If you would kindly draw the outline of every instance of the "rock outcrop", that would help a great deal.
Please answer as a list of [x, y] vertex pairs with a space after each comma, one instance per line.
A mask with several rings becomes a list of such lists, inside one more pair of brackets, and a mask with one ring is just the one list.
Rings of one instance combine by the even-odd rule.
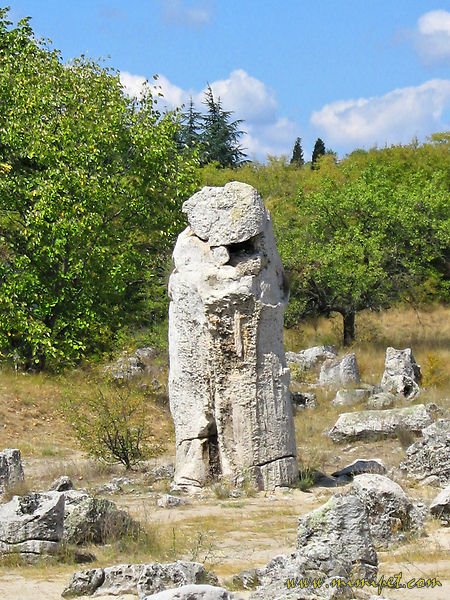
[[450, 526], [450, 484], [438, 494], [433, 500], [430, 505], [430, 513], [435, 517], [440, 520], [442, 524], [446, 526]]
[[406, 533], [412, 531], [419, 532], [422, 525], [421, 520], [416, 518], [418, 513], [414, 508], [413, 504], [404, 491], [396, 482], [381, 474], [362, 474], [356, 476], [351, 489], [360, 499], [366, 507], [372, 539], [377, 549], [386, 549], [393, 544], [403, 540]]
[[433, 422], [433, 405], [426, 405], [421, 404], [403, 408], [382, 410], [371, 410], [349, 413], [342, 413], [328, 434], [332, 441], [338, 443], [359, 440], [365, 440], [396, 437], [400, 431], [406, 431], [418, 434], [425, 428]]
[[233, 182], [222, 188], [205, 187], [182, 205], [190, 226], [180, 234], [173, 255], [175, 268], [170, 278], [169, 340], [170, 358], [169, 395], [176, 436], [176, 455], [175, 484], [186, 487], [201, 486], [210, 480], [221, 476], [234, 481], [244, 473], [260, 490], [292, 484], [299, 477], [289, 384], [289, 375], [283, 347], [283, 315], [288, 296], [288, 288], [275, 243], [270, 217], [255, 189], [245, 184]]
[[4, 449], [0, 454], [0, 495], [9, 487], [11, 487], [24, 480], [24, 473], [21, 458], [20, 450], [16, 449]]
[[354, 353], [350, 353], [339, 359], [329, 359], [323, 362], [320, 372], [319, 379], [319, 384], [335, 387], [345, 386], [349, 384], [358, 384], [360, 381], [359, 369], [357, 363], [356, 356]]
[[66, 598], [76, 597], [82, 595], [93, 595], [97, 596], [129, 594], [138, 595], [142, 599], [172, 588], [181, 588], [186, 585], [194, 585], [207, 584], [216, 585], [218, 581], [216, 576], [204, 568], [202, 564], [185, 561], [177, 561], [173, 563], [122, 564], [100, 569], [87, 570], [74, 573], [68, 585], [61, 595]]
[[296, 365], [300, 370], [305, 371], [313, 369], [321, 364], [328, 359], [335, 359], [337, 355], [337, 352], [334, 346], [316, 346], [297, 352], [286, 352], [286, 358], [287, 362]]
[[386, 351], [385, 368], [381, 382], [382, 390], [403, 396], [408, 399], [413, 399], [419, 394], [420, 390], [419, 386], [421, 379], [421, 374], [420, 367], [416, 362], [410, 348], [402, 350], [398, 350], [389, 346]]
[[450, 419], [439, 419], [439, 420], [422, 430], [422, 438], [408, 447], [406, 450], [406, 459], [401, 463], [400, 468], [406, 473], [408, 477], [419, 481], [423, 481], [429, 478], [437, 478], [441, 486], [446, 486], [450, 484]]
[[[338, 590], [331, 585], [327, 585], [327, 578], [362, 578], [371, 580], [376, 577], [378, 560], [371, 536], [366, 508], [359, 498], [353, 494], [335, 494], [327, 503], [299, 519], [297, 546], [297, 551], [289, 555], [281, 555], [274, 558], [258, 573], [262, 585], [249, 597], [253, 600], [284, 599], [303, 599], [349, 597], [341, 595], [346, 590]], [[304, 578], [319, 578], [324, 584], [316, 589], [286, 588], [287, 580], [294, 581]]]
[[207, 585], [187, 585], [179, 588], [168, 590], [147, 596], [142, 600], [238, 600], [238, 596], [220, 587]]
[[57, 549], [63, 538], [64, 520], [64, 496], [55, 491], [42, 494], [34, 493], [23, 496], [14, 496], [11, 501], [0, 506], [0, 554], [18, 553], [25, 557], [31, 557], [46, 554], [53, 554]]

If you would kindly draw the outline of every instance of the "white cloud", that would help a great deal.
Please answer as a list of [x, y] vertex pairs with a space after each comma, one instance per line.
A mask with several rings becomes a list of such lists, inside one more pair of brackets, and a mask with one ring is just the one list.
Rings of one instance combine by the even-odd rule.
[[200, 27], [209, 23], [212, 16], [212, 11], [211, 2], [207, 0], [198, 0], [193, 2], [188, 0], [162, 0], [163, 4], [163, 13], [166, 20], [173, 23], [188, 26]]
[[[250, 158], [264, 159], [268, 154], [273, 155], [285, 154], [291, 152], [295, 139], [298, 135], [298, 125], [285, 117], [280, 117], [277, 113], [277, 103], [274, 92], [261, 81], [241, 69], [231, 72], [228, 78], [211, 82], [210, 86], [216, 99], [220, 97], [223, 109], [233, 112], [231, 118], [235, 120], [240, 119], [244, 121], [240, 128], [246, 133], [242, 136], [241, 143]], [[203, 103], [207, 87], [200, 91], [186, 90], [173, 84], [165, 76], [160, 75], [155, 82], [150, 83], [155, 97], [158, 93], [163, 96], [159, 101], [159, 105], [170, 110], [187, 105], [192, 97], [197, 110], [201, 112], [207, 111]], [[119, 75], [126, 91], [130, 95], [139, 97], [146, 77], [123, 72]]]
[[445, 122], [445, 114], [450, 108], [450, 80], [434, 79], [416, 87], [399, 88], [390, 92], [383, 96], [334, 102], [326, 105], [320, 110], [313, 113], [310, 122], [321, 131], [328, 143], [339, 144], [349, 149], [359, 145], [366, 146], [402, 143], [409, 143], [414, 136], [422, 137], [436, 131], [449, 129], [449, 124]]
[[426, 63], [445, 62], [450, 62], [450, 12], [443, 10], [435, 10], [426, 13], [419, 18], [417, 25], [417, 30], [414, 34], [415, 44], [419, 54]]

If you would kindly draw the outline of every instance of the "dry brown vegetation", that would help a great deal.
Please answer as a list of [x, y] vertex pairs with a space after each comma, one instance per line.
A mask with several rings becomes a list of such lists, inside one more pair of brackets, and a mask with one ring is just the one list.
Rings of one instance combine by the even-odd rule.
[[[205, 562], [225, 581], [242, 569], [262, 565], [277, 554], [291, 551], [295, 546], [297, 517], [322, 504], [335, 490], [314, 488], [307, 492], [296, 490], [275, 494], [246, 494], [236, 499], [208, 490], [185, 506], [170, 510], [158, 508], [156, 502], [158, 496], [168, 491], [169, 481], [151, 482], [145, 470], [158, 462], [173, 462], [173, 431], [167, 404], [149, 400], [148, 413], [159, 440], [166, 445], [167, 453], [161, 459], [152, 461], [130, 475], [131, 483], [111, 498], [144, 524], [143, 534], [136, 539], [126, 539], [102, 548], [91, 548], [98, 558], [94, 565], [183, 558]], [[87, 393], [91, 372], [80, 369], [60, 378], [7, 371], [0, 372], [0, 447], [19, 447], [22, 452], [27, 479], [26, 489], [44, 489], [58, 475], [69, 474], [77, 487], [95, 488], [115, 475], [124, 475], [122, 467], [101, 465], [83, 455], [59, 407], [68, 388]], [[359, 315], [359, 341], [354, 345], [363, 380], [370, 383], [379, 383], [383, 370], [385, 348], [389, 345], [400, 348], [410, 346], [422, 368], [425, 390], [416, 402], [434, 401], [444, 409], [450, 408], [450, 385], [448, 369], [450, 354], [450, 308], [438, 307], [418, 311], [398, 307], [382, 313], [366, 313]], [[329, 473], [359, 458], [381, 458], [390, 467], [397, 467], [406, 454], [400, 439], [336, 446], [323, 433], [332, 426], [341, 410], [330, 406], [332, 394], [318, 390], [317, 409], [298, 411], [295, 418], [299, 456], [304, 467], [321, 469]], [[412, 539], [394, 551], [380, 554], [380, 572], [391, 574], [400, 570], [415, 574], [424, 572], [449, 579], [449, 535], [431, 521], [427, 527], [428, 538], [418, 540]], [[57, 599], [64, 584], [63, 578], [78, 567], [45, 562], [32, 567], [9, 563], [0, 567], [0, 596], [8, 598], [7, 577], [25, 577], [30, 590], [38, 581], [54, 578], [55, 596], [49, 587], [44, 598]], [[319, 320], [286, 332], [286, 347], [295, 350], [318, 344], [336, 344], [340, 338], [339, 319]], [[407, 483], [409, 495], [429, 501], [436, 493], [435, 489]], [[420, 598], [410, 592], [408, 598]], [[404, 598], [399, 592], [392, 597]]]

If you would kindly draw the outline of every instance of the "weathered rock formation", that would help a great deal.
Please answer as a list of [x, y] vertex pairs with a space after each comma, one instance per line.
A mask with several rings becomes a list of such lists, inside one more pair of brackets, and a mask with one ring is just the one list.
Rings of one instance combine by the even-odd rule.
[[319, 379], [319, 384], [338, 387], [350, 384], [356, 384], [360, 382], [360, 376], [355, 353], [350, 353], [339, 359], [328, 359], [323, 362], [320, 372]]
[[366, 507], [372, 539], [377, 549], [386, 549], [393, 544], [403, 540], [406, 533], [412, 531], [418, 532], [422, 529], [425, 511], [422, 511], [422, 518], [419, 518], [421, 514], [399, 485], [386, 476], [379, 474], [362, 474], [356, 476], [353, 483], [352, 490], [360, 499]]
[[401, 463], [400, 468], [405, 471], [408, 477], [420, 481], [424, 481], [429, 478], [433, 477], [437, 477], [440, 485], [444, 487], [450, 484], [450, 419], [440, 419], [422, 431], [423, 438], [419, 440], [407, 448], [406, 453], [406, 459]]
[[411, 432], [417, 434], [433, 422], [433, 405], [425, 405], [421, 404], [403, 408], [380, 410], [371, 410], [349, 413], [342, 413], [328, 434], [332, 441], [337, 443], [350, 441], [386, 438], [398, 436], [399, 432]]
[[138, 595], [142, 599], [151, 594], [155, 594], [173, 588], [188, 585], [195, 585], [207, 583], [215, 586], [218, 582], [217, 578], [213, 573], [206, 570], [202, 564], [186, 561], [177, 561], [173, 563], [122, 564], [100, 569], [93, 569], [74, 573], [68, 585], [62, 593], [63, 598], [68, 598], [95, 594], [95, 596], [110, 595], [116, 596], [126, 594]]
[[64, 511], [64, 496], [57, 492], [49, 492], [45, 494], [32, 493], [25, 496], [14, 496], [11, 501], [0, 506], [0, 554], [18, 553], [25, 557], [31, 557], [43, 554], [51, 554], [56, 551], [63, 537]]
[[430, 504], [430, 513], [435, 517], [439, 519], [444, 526], [450, 526], [450, 484], [438, 494]]
[[184, 203], [183, 210], [187, 215], [189, 226], [179, 237], [173, 254], [175, 267], [170, 279], [169, 341], [170, 355], [169, 394], [176, 435], [176, 458], [175, 483], [184, 486], [200, 486], [219, 475], [235, 481], [242, 474], [247, 475], [261, 490], [290, 484], [298, 478], [295, 438], [289, 389], [289, 375], [283, 347], [283, 314], [288, 295], [287, 285], [275, 243], [270, 217], [258, 193], [249, 185], [233, 182], [222, 188], [205, 187]]
[[4, 449], [0, 454], [0, 495], [4, 492], [6, 488], [13, 486], [24, 480], [24, 473], [21, 460], [20, 450], [16, 449]]
[[292, 363], [298, 366], [303, 371], [313, 369], [328, 359], [335, 359], [338, 354], [334, 346], [316, 346], [297, 352], [286, 352], [286, 359], [288, 363]]
[[389, 346], [386, 351], [385, 368], [381, 382], [381, 387], [386, 391], [401, 395], [408, 399], [414, 399], [420, 392], [419, 386], [421, 379], [421, 374], [420, 367], [416, 362], [410, 348], [402, 350], [398, 350]]

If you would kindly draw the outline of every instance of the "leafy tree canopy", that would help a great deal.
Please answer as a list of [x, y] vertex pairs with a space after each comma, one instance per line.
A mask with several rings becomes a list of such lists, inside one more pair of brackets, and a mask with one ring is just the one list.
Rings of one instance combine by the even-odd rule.
[[151, 320], [158, 312], [164, 292], [161, 287], [162, 260], [181, 226], [180, 204], [194, 189], [196, 165], [178, 151], [176, 140], [178, 126], [175, 114], [160, 114], [149, 91], [138, 102], [125, 96], [117, 73], [83, 57], [64, 65], [59, 54], [46, 43], [36, 39], [27, 18], [12, 26], [6, 9], [0, 9], [0, 357], [11, 357], [28, 367], [55, 366], [78, 360], [88, 353], [109, 347], [116, 331], [134, 319]]

